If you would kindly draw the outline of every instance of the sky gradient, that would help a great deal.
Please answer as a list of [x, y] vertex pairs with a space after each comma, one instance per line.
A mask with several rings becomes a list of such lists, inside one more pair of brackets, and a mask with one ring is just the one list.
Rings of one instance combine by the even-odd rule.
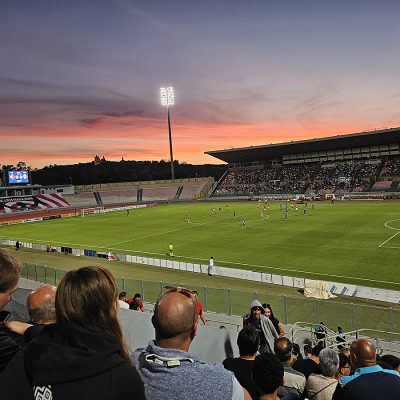
[[152, 160], [169, 159], [168, 134], [166, 109], [160, 106], [159, 91], [160, 86], [175, 86], [176, 103], [171, 110], [174, 158], [189, 163], [217, 163], [216, 159], [203, 153], [210, 150], [264, 144], [358, 132], [400, 125], [400, 2], [396, 0], [278, 0], [204, 0], [199, 2], [184, 0], [34, 0], [0, 0], [0, 164], [16, 164], [19, 160], [36, 167], [52, 164], [67, 164], [91, 161], [96, 154], [110, 160]]

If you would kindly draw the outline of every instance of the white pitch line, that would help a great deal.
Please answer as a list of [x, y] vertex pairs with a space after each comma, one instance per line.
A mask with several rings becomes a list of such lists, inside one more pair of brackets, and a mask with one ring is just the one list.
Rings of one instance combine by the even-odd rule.
[[210, 222], [194, 224], [191, 226], [186, 226], [182, 228], [179, 228], [167, 231], [161, 232], [154, 234], [148, 235], [130, 239], [128, 240], [108, 244], [109, 247], [120, 244], [143, 239], [146, 238], [163, 235], [169, 233], [183, 230], [188, 229], [192, 227], [206, 225], [212, 223], [216, 221], [210, 221]]
[[400, 230], [398, 231], [388, 239], [382, 243], [378, 246], [380, 248], [381, 247], [392, 239], [399, 234], [400, 234]]
[[[267, 270], [273, 270], [290, 272], [299, 273], [299, 272], [312, 275], [323, 276], [337, 278], [346, 278], [350, 279], [363, 281], [380, 283], [387, 284], [400, 285], [400, 283], [385, 281], [364, 278], [331, 274], [328, 274], [319, 272], [303, 271], [285, 268], [251, 264], [242, 263], [224, 260], [219, 260], [220, 263], [230, 264], [234, 265], [264, 268]], [[129, 253], [135, 253], [153, 255], [161, 256], [165, 256], [166, 253], [158, 253], [148, 252], [137, 250], [126, 249], [118, 248], [114, 248], [111, 250], [118, 251], [125, 251]], [[53, 244], [61, 243], [59, 244], [64, 245], [76, 246], [80, 248], [80, 246], [91, 248], [104, 249], [109, 250], [109, 247], [100, 246], [96, 245], [90, 245], [69, 243], [61, 242], [53, 242]], [[184, 259], [206, 261], [208, 262], [208, 259], [195, 257], [181, 256], [175, 255], [174, 259]], [[27, 240], [26, 238], [22, 238], [22, 240]], [[397, 235], [400, 231], [396, 233]]]
[[[358, 277], [347, 276], [332, 274], [328, 274], [319, 272], [303, 271], [285, 268], [251, 264], [222, 260], [217, 260], [221, 263], [241, 266], [245, 266], [263, 268], [267, 270], [274, 270], [281, 271], [307, 274], [321, 276], [325, 276], [331, 278], [346, 278], [351, 279], [356, 281], [358, 280], [370, 282], [380, 283], [387, 284], [400, 285], [400, 283], [378, 280], [371, 279]], [[120, 249], [116, 248], [112, 250], [127, 251], [133, 253], [148, 254], [150, 255], [165, 256], [167, 253], [157, 253], [141, 251], [135, 251], [124, 249]], [[208, 259], [196, 257], [181, 256], [175, 255], [174, 258], [177, 259], [186, 259], [204, 261], [208, 262]]]

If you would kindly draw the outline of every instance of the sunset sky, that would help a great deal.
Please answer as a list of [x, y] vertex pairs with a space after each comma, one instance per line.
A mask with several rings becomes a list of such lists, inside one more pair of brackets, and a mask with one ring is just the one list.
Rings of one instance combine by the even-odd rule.
[[217, 163], [216, 158], [204, 155], [205, 151], [351, 133], [400, 125], [400, 1], [394, 0], [151, 0], [0, 0], [0, 164], [16, 164], [19, 160], [36, 167], [52, 164], [67, 164], [91, 161], [96, 154], [110, 160], [152, 160], [169, 159], [167, 115], [159, 100], [159, 87], [175, 86], [176, 103], [171, 110], [174, 158], [189, 163]]

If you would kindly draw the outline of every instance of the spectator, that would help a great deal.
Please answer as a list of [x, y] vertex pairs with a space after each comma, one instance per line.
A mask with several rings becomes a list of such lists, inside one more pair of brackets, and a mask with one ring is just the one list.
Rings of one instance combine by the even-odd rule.
[[312, 348], [311, 344], [305, 344], [304, 347], [304, 355], [303, 359], [308, 359], [311, 355]]
[[195, 295], [195, 299], [197, 307], [197, 312], [199, 317], [203, 323], [205, 326], [207, 322], [204, 314], [202, 304], [198, 299], [198, 293], [197, 291], [193, 291], [194, 295]]
[[318, 400], [331, 400], [337, 384], [336, 374], [339, 368], [339, 357], [336, 350], [328, 348], [321, 350], [319, 356], [322, 375], [312, 373], [307, 380], [306, 387], [306, 391], [309, 399]]
[[[258, 389], [260, 400], [274, 400], [278, 399], [278, 389], [283, 384], [284, 374], [284, 370], [282, 364], [274, 354], [264, 353], [257, 356], [255, 360], [252, 376], [255, 384]], [[289, 395], [284, 397], [280, 397], [280, 400], [298, 399], [298, 395]]]
[[285, 334], [285, 330], [283, 324], [282, 325], [276, 317], [275, 317], [270, 304], [263, 304], [263, 308], [265, 309], [265, 316], [270, 319], [273, 324], [276, 331], [278, 332], [279, 336], [284, 336]]
[[129, 302], [128, 308], [131, 310], [137, 311], [141, 312], [140, 304], [136, 299], [134, 300], [130, 303]]
[[[18, 260], [10, 255], [4, 250], [0, 249], [0, 311], [10, 302], [12, 294], [17, 290], [21, 266]], [[7, 364], [15, 354], [16, 354], [20, 347], [12, 333], [6, 329], [1, 323], [0, 325], [0, 371], [2, 371]]]
[[185, 400], [189, 399], [194, 400], [206, 399], [210, 400], [241, 399], [251, 399], [247, 390], [242, 388], [232, 372], [228, 371], [220, 364], [207, 364], [188, 352], [190, 345], [196, 334], [198, 323], [198, 316], [196, 303], [193, 293], [183, 288], [170, 288], [170, 290], [160, 297], [155, 306], [152, 321], [155, 331], [155, 341], [151, 341], [145, 349], [135, 349], [134, 356], [140, 374], [144, 382], [147, 399], [158, 400], [164, 399]]
[[[38, 325], [36, 331], [40, 331], [41, 326], [54, 323], [56, 322], [55, 303], [56, 287], [48, 285], [37, 288], [29, 294], [26, 302], [30, 320], [30, 324]], [[26, 346], [23, 346], [9, 362], [1, 374], [1, 382], [12, 382], [17, 375], [20, 378], [18, 384], [12, 387], [12, 395], [14, 399], [25, 399], [32, 398], [32, 388], [26, 376], [24, 361]], [[26, 324], [17, 322], [13, 322], [13, 326], [19, 324], [23, 326], [30, 326]]]
[[322, 341], [324, 342], [327, 334], [327, 329], [323, 322], [320, 322], [318, 326], [315, 330], [315, 335], [317, 340]]
[[400, 373], [400, 360], [399, 358], [395, 356], [390, 354], [387, 354], [382, 356], [381, 355], [380, 360], [383, 364], [384, 363], [389, 366], [395, 370]]
[[28, 295], [26, 303], [31, 323], [36, 324], [50, 324], [56, 322], [55, 299], [56, 293], [57, 288], [53, 286], [49, 285], [45, 285], [38, 288], [39, 289], [34, 290]]
[[396, 371], [384, 369], [377, 365], [376, 360], [376, 353], [374, 348], [366, 339], [360, 339], [352, 342], [350, 349], [350, 357], [351, 363], [355, 371], [353, 375], [346, 376], [340, 379], [333, 396], [334, 400], [348, 399], [357, 400], [396, 399], [399, 398], [400, 388], [400, 376]]
[[311, 373], [318, 374], [322, 373], [321, 369], [319, 365], [320, 361], [319, 360], [319, 354], [322, 349], [322, 345], [317, 345], [312, 348], [311, 354], [308, 359], [298, 359], [293, 365], [294, 369], [300, 372], [304, 375], [307, 380]]
[[342, 327], [338, 326], [338, 334], [336, 338], [336, 341], [339, 343], [347, 342], [346, 341], [345, 333]]
[[306, 379], [302, 373], [297, 371], [292, 368], [292, 365], [294, 357], [292, 353], [293, 349], [292, 342], [288, 338], [284, 337], [279, 337], [275, 342], [274, 346], [274, 350], [276, 355], [283, 365], [284, 369], [284, 381], [283, 386], [279, 387], [278, 394], [280, 397], [285, 396], [289, 394], [295, 394], [299, 396], [302, 395], [305, 389]]
[[[29, 397], [22, 397], [15, 393], [14, 387], [24, 382], [18, 374], [11, 375], [13, 379], [2, 385], [2, 398], [9, 400], [48, 399], [67, 400], [74, 399], [119, 400], [128, 393], [134, 393], [135, 399], [144, 399], [144, 387], [136, 370], [132, 365], [128, 350], [124, 342], [118, 319], [117, 296], [117, 287], [114, 279], [109, 271], [101, 267], [87, 267], [65, 273], [57, 289], [55, 303], [57, 323], [45, 326], [38, 335], [26, 348], [24, 362], [26, 376], [31, 384]], [[24, 333], [21, 328], [18, 333]], [[22, 366], [16, 366], [17, 371]]]
[[343, 376], [347, 376], [350, 375], [351, 369], [350, 361], [348, 357], [342, 353], [339, 353], [339, 366], [338, 370], [336, 374], [336, 379], [338, 380], [342, 378]]
[[118, 303], [120, 308], [124, 309], [128, 309], [130, 308], [128, 302], [127, 296], [127, 292], [123, 291], [119, 293], [118, 298]]
[[134, 297], [127, 300], [127, 301], [129, 305], [133, 302], [136, 301], [137, 305], [134, 305], [134, 307], [128, 307], [131, 309], [144, 312], [144, 305], [142, 301], [141, 294], [139, 293], [135, 293]]
[[340, 353], [344, 355], [350, 359], [350, 349], [347, 347], [341, 347], [340, 349]]
[[228, 358], [223, 361], [223, 364], [225, 368], [233, 372], [235, 376], [243, 387], [247, 389], [253, 399], [258, 399], [258, 391], [251, 377], [251, 373], [254, 363], [255, 358], [259, 348], [259, 343], [260, 341], [259, 336], [255, 329], [251, 326], [247, 326], [240, 331], [238, 335], [237, 341], [240, 357], [238, 358]]
[[293, 357], [293, 363], [297, 361], [297, 359], [302, 359], [301, 353], [300, 351], [300, 347], [297, 343], [293, 343], [293, 347], [292, 351]]
[[265, 311], [261, 304], [258, 300], [254, 300], [250, 305], [249, 310], [249, 314], [245, 315], [243, 323], [244, 327], [249, 325], [254, 327], [258, 333], [260, 337], [260, 352], [273, 352], [274, 344], [274, 340], [279, 337], [279, 336], [270, 319], [265, 316]]

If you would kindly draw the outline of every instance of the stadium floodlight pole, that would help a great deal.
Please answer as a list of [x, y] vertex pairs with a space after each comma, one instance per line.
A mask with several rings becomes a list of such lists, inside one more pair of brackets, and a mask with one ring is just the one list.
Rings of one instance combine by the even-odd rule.
[[174, 162], [173, 157], [172, 142], [171, 129], [170, 116], [170, 112], [169, 107], [173, 105], [174, 105], [175, 101], [174, 94], [174, 88], [172, 87], [169, 87], [165, 88], [160, 88], [160, 94], [161, 102], [162, 106], [166, 106], [167, 108], [168, 119], [169, 141], [170, 152], [171, 172], [171, 179], [174, 180]]

